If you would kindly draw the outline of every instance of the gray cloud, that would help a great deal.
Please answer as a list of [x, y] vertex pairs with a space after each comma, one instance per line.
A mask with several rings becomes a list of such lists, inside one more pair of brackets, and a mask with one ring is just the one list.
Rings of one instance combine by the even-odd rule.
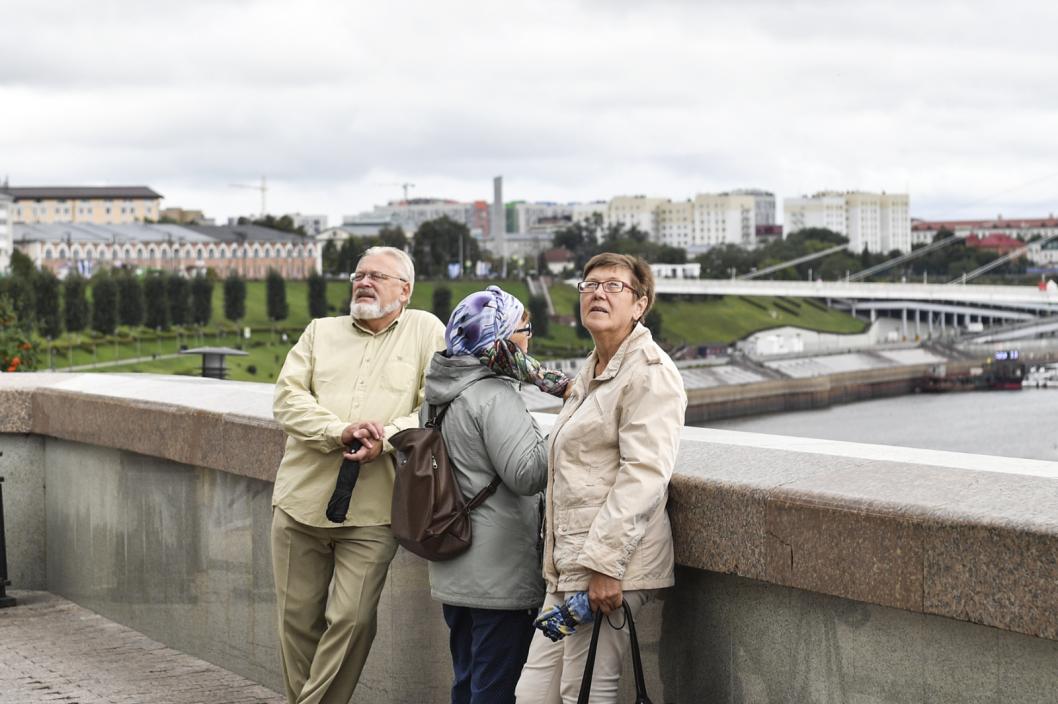
[[573, 200], [636, 192], [681, 198], [700, 192], [751, 185], [770, 188], [781, 197], [828, 188], [910, 189], [914, 213], [939, 216], [954, 208], [1032, 212], [1053, 211], [1058, 179], [1016, 187], [1049, 171], [1058, 153], [1055, 48], [1048, 35], [1058, 15], [1051, 3], [1022, 0], [995, 6], [984, 3], [715, 1], [485, 3], [397, 2], [382, 6], [334, 1], [198, 0], [180, 3], [102, 2], [92, 14], [68, 1], [25, 4], [5, 10], [0, 37], [0, 169], [16, 183], [146, 183], [166, 194], [167, 201], [224, 216], [254, 209], [255, 194], [226, 187], [269, 175], [275, 207], [339, 215], [400, 195], [389, 183], [413, 180], [418, 194], [487, 199], [492, 175], [506, 174], [510, 198]]

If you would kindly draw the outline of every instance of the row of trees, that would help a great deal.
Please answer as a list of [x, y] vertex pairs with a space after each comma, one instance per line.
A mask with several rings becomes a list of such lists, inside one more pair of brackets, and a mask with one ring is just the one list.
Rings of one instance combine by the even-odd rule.
[[[152, 273], [139, 277], [127, 271], [102, 272], [88, 279], [73, 273], [61, 282], [48, 270], [35, 271], [31, 265], [29, 269], [20, 268], [11, 275], [0, 279], [0, 296], [8, 301], [11, 318], [19, 320], [20, 328], [54, 340], [64, 331], [75, 333], [90, 329], [104, 335], [111, 335], [121, 326], [167, 330], [173, 326], [206, 326], [212, 321], [215, 280], [209, 276], [199, 276], [189, 279], [176, 274]], [[233, 274], [223, 281], [223, 309], [225, 318], [235, 324], [246, 316], [246, 282]], [[266, 279], [266, 315], [273, 321], [286, 320], [289, 312], [284, 278], [273, 270]], [[314, 273], [308, 280], [308, 300], [310, 315], [315, 318], [328, 315], [325, 278]]]
[[327, 274], [337, 275], [351, 273], [354, 269], [356, 262], [369, 247], [378, 246], [391, 246], [405, 251], [408, 244], [408, 239], [402, 228], [398, 226], [382, 228], [378, 236], [370, 237], [350, 237], [338, 244], [333, 240], [326, 242], [321, 253], [323, 271]]
[[[445, 216], [422, 224], [417, 230], [410, 249], [417, 276], [425, 278], [446, 278], [450, 264], [469, 265], [472, 270], [483, 257], [478, 241], [472, 236], [468, 227]], [[401, 227], [392, 228], [383, 228], [376, 237], [350, 237], [339, 244], [332, 241], [325, 243], [322, 252], [323, 272], [332, 275], [346, 274], [353, 271], [357, 261], [370, 246], [389, 246], [408, 251], [409, 240]]]

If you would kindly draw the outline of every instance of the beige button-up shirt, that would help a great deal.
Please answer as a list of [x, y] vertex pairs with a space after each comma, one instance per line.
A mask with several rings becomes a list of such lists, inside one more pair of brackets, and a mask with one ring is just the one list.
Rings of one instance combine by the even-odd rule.
[[320, 527], [338, 527], [325, 517], [326, 505], [333, 491], [341, 460], [341, 433], [352, 422], [372, 420], [383, 423], [386, 437], [382, 456], [362, 466], [344, 526], [389, 525], [394, 471], [389, 437], [403, 429], [418, 426], [418, 409], [424, 398], [423, 386], [426, 369], [434, 352], [444, 348], [444, 326], [434, 315], [421, 310], [405, 310], [388, 328], [376, 334], [355, 323], [350, 316], [314, 319], [288, 354], [275, 386], [273, 414], [289, 436], [275, 482], [272, 504], [303, 524]]

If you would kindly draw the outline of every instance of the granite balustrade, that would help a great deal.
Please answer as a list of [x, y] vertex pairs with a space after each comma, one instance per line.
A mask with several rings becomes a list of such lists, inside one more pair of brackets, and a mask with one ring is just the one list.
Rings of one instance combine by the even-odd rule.
[[[642, 634], [655, 701], [793, 701], [1058, 701], [1058, 632], [1058, 463], [693, 428], [686, 428], [669, 499], [679, 570], [677, 589], [644, 611]], [[0, 378], [0, 476], [5, 476], [9, 556], [14, 587], [50, 589], [168, 643], [278, 688], [267, 536], [270, 487], [283, 450], [284, 434], [271, 418], [271, 385], [145, 375], [7, 374]], [[423, 563], [402, 551], [393, 565], [380, 613], [379, 653], [365, 671], [364, 702], [445, 701], [448, 672], [445, 629], [429, 595]], [[964, 672], [995, 674], [986, 687]], [[971, 653], [971, 669], [953, 653]], [[536, 416], [546, 428], [551, 416]]]

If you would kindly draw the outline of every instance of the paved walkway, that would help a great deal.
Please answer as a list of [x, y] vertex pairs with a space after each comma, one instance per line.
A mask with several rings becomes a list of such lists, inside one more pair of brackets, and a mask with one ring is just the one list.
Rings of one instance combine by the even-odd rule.
[[282, 704], [285, 700], [274, 692], [233, 673], [165, 646], [141, 634], [49, 593], [13, 591], [19, 605], [0, 610], [0, 704], [60, 703], [65, 704]]

